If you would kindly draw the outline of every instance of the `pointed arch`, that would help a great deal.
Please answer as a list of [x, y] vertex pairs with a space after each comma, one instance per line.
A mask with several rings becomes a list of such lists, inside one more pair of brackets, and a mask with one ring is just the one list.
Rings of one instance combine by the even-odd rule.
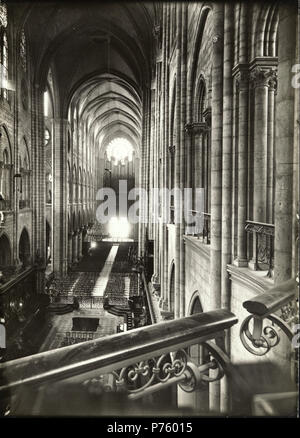
[[194, 104], [194, 119], [198, 121], [202, 121], [203, 119], [203, 115], [206, 105], [207, 91], [207, 87], [205, 79], [203, 74], [201, 73], [197, 82], [196, 89]]
[[201, 10], [198, 18], [196, 35], [194, 44], [192, 48], [191, 60], [192, 60], [188, 76], [188, 99], [191, 104], [187, 107], [188, 115], [188, 120], [193, 121], [193, 115], [192, 113], [194, 109], [195, 103], [194, 89], [196, 82], [197, 70], [200, 51], [205, 28], [209, 13], [211, 12], [212, 8], [212, 4], [204, 4]]
[[190, 302], [188, 310], [188, 315], [192, 315], [197, 313], [201, 313], [203, 312], [203, 308], [199, 294], [199, 291], [197, 290], [193, 292]]
[[2, 166], [2, 170], [0, 173], [0, 193], [2, 197], [1, 206], [0, 208], [4, 210], [11, 208], [12, 186], [12, 152], [10, 138], [6, 126], [2, 125], [0, 130], [2, 134], [0, 145], [0, 160], [3, 164]]
[[24, 267], [30, 266], [31, 260], [30, 238], [26, 227], [25, 226], [22, 230], [19, 240], [19, 259]]
[[4, 269], [12, 264], [12, 256], [11, 243], [9, 238], [7, 234], [6, 233], [2, 233], [0, 237], [0, 270]]

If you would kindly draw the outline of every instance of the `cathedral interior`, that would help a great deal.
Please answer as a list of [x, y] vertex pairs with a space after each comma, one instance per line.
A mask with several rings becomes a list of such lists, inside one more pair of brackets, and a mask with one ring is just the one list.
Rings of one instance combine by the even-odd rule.
[[151, 415], [190, 416], [298, 416], [298, 372], [299, 194], [300, 16], [297, 1], [100, 2], [56, 1], [0, 1], [0, 416], [60, 416]]

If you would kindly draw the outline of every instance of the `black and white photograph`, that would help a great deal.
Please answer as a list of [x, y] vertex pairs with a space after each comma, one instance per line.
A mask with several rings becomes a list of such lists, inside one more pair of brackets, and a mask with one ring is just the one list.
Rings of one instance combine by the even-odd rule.
[[300, 113], [300, 0], [121, 1], [79, 0], [0, 0], [0, 427], [11, 419], [93, 418], [104, 436], [114, 433], [140, 437], [164, 433], [187, 434], [196, 432], [196, 425], [207, 419], [276, 418], [299, 419], [299, 357], [300, 335], [299, 308], [300, 213], [299, 153]]

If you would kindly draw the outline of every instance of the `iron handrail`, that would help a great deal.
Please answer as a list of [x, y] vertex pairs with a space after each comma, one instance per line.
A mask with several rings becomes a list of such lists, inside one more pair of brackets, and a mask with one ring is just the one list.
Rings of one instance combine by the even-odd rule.
[[110, 373], [117, 369], [130, 366], [134, 363], [179, 350], [195, 344], [200, 344], [206, 341], [218, 338], [224, 335], [224, 330], [230, 329], [238, 320], [234, 314], [224, 309], [216, 310], [131, 330], [127, 332], [101, 338], [90, 341], [36, 354], [0, 364], [0, 395], [7, 395], [21, 387], [22, 389], [27, 386], [38, 386], [60, 381], [71, 378], [75, 381], [81, 382], [85, 379], [96, 377], [101, 374]]

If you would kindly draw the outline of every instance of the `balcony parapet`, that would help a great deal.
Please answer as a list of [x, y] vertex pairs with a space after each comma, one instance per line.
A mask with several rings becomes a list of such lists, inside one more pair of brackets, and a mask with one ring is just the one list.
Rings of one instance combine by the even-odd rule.
[[272, 278], [270, 278], [265, 275], [265, 271], [254, 271], [248, 267], [238, 267], [234, 264], [227, 265], [227, 269], [230, 279], [235, 282], [240, 284], [253, 292], [253, 296], [259, 293], [264, 293], [268, 289], [274, 286], [274, 282]]
[[190, 210], [189, 212], [190, 216], [194, 220], [195, 226], [192, 227], [193, 231], [193, 233], [190, 232], [189, 226], [186, 227], [186, 235], [191, 235], [195, 236], [199, 239], [201, 238], [202, 243], [208, 244], [209, 245], [210, 244], [211, 224], [211, 215], [210, 213], [202, 212], [194, 210]]
[[245, 231], [253, 235], [253, 239], [254, 239], [252, 263], [250, 262], [253, 266], [254, 270], [262, 270], [267, 269], [267, 277], [273, 277], [274, 255], [274, 242], [275, 226], [271, 224], [264, 223], [247, 220], [246, 222]]
[[188, 235], [184, 235], [184, 239], [186, 246], [190, 246], [193, 250], [202, 255], [207, 259], [210, 259], [210, 246], [205, 244], [201, 240], [196, 237]]
[[[183, 388], [189, 391], [195, 388], [201, 372], [196, 365], [189, 365], [190, 361], [183, 349], [196, 344], [204, 344], [212, 356], [205, 368], [219, 369], [217, 379], [221, 378], [224, 374], [224, 368], [229, 364], [229, 360], [221, 348], [224, 338], [224, 330], [230, 329], [237, 321], [235, 315], [224, 309], [212, 311], [131, 330], [127, 332], [106, 337], [45, 352], [0, 364], [0, 396], [9, 396], [20, 388], [33, 387], [38, 387], [46, 383], [57, 383], [69, 378], [73, 382], [81, 383], [87, 379], [99, 378], [100, 374], [114, 374], [117, 383], [129, 394], [134, 394], [122, 379], [126, 376], [134, 383], [140, 373], [147, 378], [148, 383], [146, 387], [166, 382], [173, 378], [179, 378]], [[168, 365], [161, 367], [168, 361]], [[163, 378], [160, 373], [165, 373]], [[216, 340], [216, 343], [209, 341]]]

